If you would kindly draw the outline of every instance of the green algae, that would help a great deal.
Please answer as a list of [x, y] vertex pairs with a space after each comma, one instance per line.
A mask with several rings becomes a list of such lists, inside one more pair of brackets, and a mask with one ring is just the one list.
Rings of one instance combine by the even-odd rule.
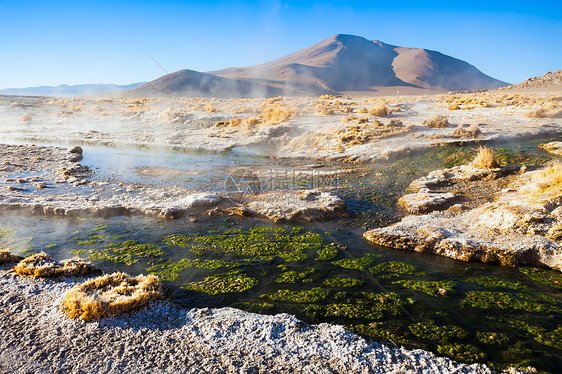
[[479, 331], [475, 334], [479, 342], [487, 345], [502, 346], [509, 342], [509, 339], [507, 335], [502, 333], [486, 331], [484, 332]]
[[280, 301], [300, 303], [314, 303], [326, 298], [330, 292], [320, 287], [316, 287], [309, 290], [296, 291], [288, 290], [279, 290], [274, 293], [270, 294], [262, 294], [260, 297], [269, 299], [275, 301]]
[[331, 318], [342, 318], [354, 320], [378, 320], [382, 319], [387, 315], [391, 315], [395, 316], [402, 315], [406, 307], [412, 304], [413, 300], [408, 298], [404, 298], [393, 292], [387, 293], [355, 293], [341, 292], [335, 295], [334, 299], [342, 301], [338, 303], [330, 303], [326, 305], [310, 305], [305, 308], [305, 313], [314, 318], [322, 317]]
[[523, 321], [516, 320], [514, 321], [510, 321], [511, 325], [517, 329], [523, 331], [534, 338], [538, 343], [558, 349], [562, 351], [562, 326], [559, 326], [551, 331], [549, 331], [543, 327], [530, 325], [530, 324]]
[[527, 287], [519, 283], [508, 282], [492, 277], [484, 276], [477, 279], [468, 279], [465, 281], [469, 282], [479, 284], [486, 287], [500, 288], [504, 288], [516, 290], [523, 290], [523, 291], [527, 290]]
[[393, 282], [393, 284], [398, 284], [404, 287], [413, 289], [417, 291], [423, 292], [431, 296], [438, 297], [443, 297], [450, 296], [456, 294], [455, 288], [457, 283], [453, 281], [425, 281], [403, 280]]
[[518, 270], [533, 280], [537, 282], [551, 286], [557, 288], [562, 289], [562, 273], [555, 271], [536, 268], [524, 267], [520, 267]]
[[288, 271], [280, 274], [278, 278], [274, 279], [276, 283], [297, 283], [298, 281], [305, 282], [309, 282], [313, 279], [304, 279], [315, 271], [313, 268], [307, 268], [300, 272], [294, 271]]
[[452, 325], [440, 326], [436, 325], [434, 321], [428, 319], [427, 321], [415, 323], [409, 326], [409, 330], [415, 335], [421, 339], [424, 339], [444, 343], [448, 342], [452, 339], [463, 339], [468, 337], [468, 332], [461, 327]]
[[438, 353], [449, 357], [460, 362], [471, 363], [482, 361], [486, 358], [486, 354], [480, 350], [475, 346], [471, 344], [445, 344], [443, 345], [438, 345], [437, 348]]
[[528, 295], [520, 294], [516, 296], [504, 292], [482, 291], [469, 291], [462, 303], [464, 305], [469, 305], [475, 308], [484, 309], [494, 309], [518, 311], [523, 311], [546, 314], [556, 312], [560, 312], [560, 308], [539, 303]]
[[351, 319], [370, 320], [378, 320], [384, 318], [384, 313], [373, 305], [350, 304], [337, 303], [329, 304], [325, 307], [324, 317], [342, 317]]
[[239, 270], [233, 270], [228, 272], [207, 277], [202, 281], [188, 283], [183, 288], [187, 290], [203, 292], [211, 295], [215, 295], [229, 293], [240, 293], [251, 289], [258, 284], [258, 280], [254, 278], [250, 277]]
[[254, 313], [268, 313], [273, 311], [274, 309], [274, 305], [270, 303], [264, 302], [259, 303], [257, 302], [239, 302], [231, 304], [231, 307], [243, 310]]
[[360, 257], [362, 258], [350, 259], [344, 259], [337, 261], [333, 261], [332, 264], [348, 269], [355, 270], [365, 271], [367, 267], [371, 265], [375, 261], [370, 257]]
[[175, 281], [183, 270], [194, 267], [202, 269], [211, 269], [232, 268], [238, 266], [237, 264], [230, 263], [220, 260], [185, 259], [177, 261], [169, 260], [162, 264], [156, 265], [146, 268], [150, 273], [157, 276], [165, 281]]
[[365, 282], [361, 280], [353, 278], [345, 278], [340, 276], [336, 276], [336, 277], [326, 279], [323, 283], [323, 285], [330, 287], [339, 288], [347, 288], [361, 286], [365, 284]]
[[189, 235], [179, 234], [168, 235], [163, 240], [166, 245], [187, 248], [194, 254], [201, 255], [205, 253], [232, 254], [243, 256], [278, 256], [288, 262], [302, 261], [309, 257], [303, 251], [321, 248], [322, 236], [311, 232], [304, 232], [299, 228], [294, 228], [290, 230], [279, 227], [255, 227], [248, 230], [241, 229], [227, 230], [221, 233], [216, 230], [209, 231], [205, 234], [193, 234]]
[[159, 247], [153, 244], [139, 244], [133, 240], [122, 242], [119, 246], [107, 248], [97, 248], [86, 250], [71, 250], [70, 253], [75, 254], [88, 254], [87, 259], [94, 261], [109, 261], [119, 263], [123, 263], [130, 266], [135, 263], [138, 263], [141, 258], [154, 258], [166, 255]]
[[76, 242], [77, 245], [94, 245], [100, 243], [100, 240], [96, 239], [92, 239], [88, 240], [81, 240]]
[[338, 244], [334, 243], [330, 243], [321, 249], [317, 251], [317, 256], [316, 260], [326, 261], [331, 260], [337, 256], [340, 247]]
[[348, 327], [352, 332], [378, 340], [383, 339], [388, 340], [395, 344], [400, 344], [412, 346], [417, 344], [409, 338], [408, 332], [404, 332], [400, 326], [386, 326], [381, 322], [373, 322], [368, 324], [349, 325]]
[[377, 274], [383, 272], [393, 273], [400, 274], [413, 274], [417, 269], [413, 266], [402, 262], [394, 261], [387, 262], [381, 263], [369, 269], [372, 274]]
[[104, 226], [99, 226], [93, 229], [94, 231], [101, 230], [105, 229], [109, 227], [108, 225], [102, 225]]

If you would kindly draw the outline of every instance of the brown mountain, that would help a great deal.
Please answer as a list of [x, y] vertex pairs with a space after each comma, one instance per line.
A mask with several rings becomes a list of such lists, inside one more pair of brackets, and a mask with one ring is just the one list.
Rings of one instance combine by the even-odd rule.
[[405, 93], [432, 93], [459, 90], [492, 89], [508, 85], [506, 83], [487, 76], [470, 64], [438, 52], [423, 49], [399, 47], [357, 36], [338, 34], [310, 47], [269, 62], [255, 66], [240, 68], [232, 68], [204, 73], [183, 70], [163, 77], [134, 89], [140, 92], [148, 91], [175, 94], [191, 93], [197, 95], [226, 97], [233, 93], [237, 96], [255, 96], [302, 95], [330, 93], [386, 93], [398, 91]]
[[280, 96], [284, 94], [282, 90], [250, 81], [225, 78], [191, 70], [186, 69], [165, 75], [157, 79], [122, 93], [126, 96], [152, 96], [156, 97], [171, 96], [214, 97], [220, 98], [243, 97], [265, 97]]

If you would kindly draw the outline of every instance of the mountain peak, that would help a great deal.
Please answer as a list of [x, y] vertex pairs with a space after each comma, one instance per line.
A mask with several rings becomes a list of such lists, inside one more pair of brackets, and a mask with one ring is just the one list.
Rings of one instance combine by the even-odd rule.
[[[385, 88], [395, 91], [418, 93], [433, 93], [454, 90], [469, 90], [500, 87], [507, 84], [484, 74], [470, 64], [435, 51], [394, 46], [378, 40], [369, 40], [360, 36], [345, 34], [336, 34], [312, 46], [260, 65], [241, 68], [231, 68], [205, 73], [204, 82], [214, 82], [202, 85], [211, 92], [214, 88], [226, 85], [239, 88], [249, 84], [254, 85], [248, 89], [258, 86], [265, 87], [264, 92], [280, 91], [286, 95], [335, 94], [349, 92], [373, 93]], [[202, 91], [200, 80], [193, 82], [186, 81], [184, 75], [183, 84], [167, 86], [171, 82], [159, 80], [159, 85], [164, 84], [175, 92], [178, 87], [185, 89], [197, 83], [193, 88]], [[182, 74], [170, 76], [171, 80], [182, 79]]]

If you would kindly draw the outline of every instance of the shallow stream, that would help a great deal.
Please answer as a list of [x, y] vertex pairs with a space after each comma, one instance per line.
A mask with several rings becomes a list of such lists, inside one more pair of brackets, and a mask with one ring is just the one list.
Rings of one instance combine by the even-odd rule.
[[[86, 148], [83, 164], [95, 167], [99, 177], [116, 177], [129, 183], [180, 184], [188, 188], [220, 191], [222, 179], [235, 168], [337, 171], [337, 181], [329, 188], [347, 201], [350, 216], [328, 222], [286, 225], [253, 218], [213, 217], [167, 221], [137, 217], [116, 217], [108, 219], [76, 218], [0, 215], [0, 245], [6, 245], [21, 253], [44, 251], [59, 259], [77, 255], [89, 259], [106, 272], [120, 270], [134, 275], [149, 272], [160, 275], [175, 302], [188, 307], [215, 307], [230, 306], [262, 313], [291, 313], [308, 322], [326, 322], [342, 324], [363, 336], [392, 345], [423, 348], [465, 362], [485, 362], [498, 369], [508, 366], [533, 366], [543, 371], [556, 372], [562, 365], [562, 276], [560, 272], [531, 268], [513, 268], [457, 261], [433, 255], [394, 250], [369, 244], [361, 236], [366, 229], [387, 225], [400, 218], [395, 203], [411, 181], [435, 169], [466, 163], [474, 154], [474, 146], [437, 148], [401, 160], [379, 164], [356, 166], [310, 162], [282, 162], [253, 151], [239, 150], [220, 155], [159, 152], [152, 150]], [[545, 139], [495, 146], [503, 164], [537, 166], [553, 157], [537, 149]]]

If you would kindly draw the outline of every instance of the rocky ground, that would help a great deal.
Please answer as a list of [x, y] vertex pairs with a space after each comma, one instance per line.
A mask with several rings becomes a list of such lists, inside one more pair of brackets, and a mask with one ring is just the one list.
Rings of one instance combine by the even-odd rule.
[[[215, 152], [225, 152], [242, 147], [260, 147], [262, 151], [275, 157], [287, 158], [304, 157], [364, 162], [404, 155], [411, 151], [436, 144], [510, 139], [560, 133], [561, 100], [557, 85], [542, 86], [546, 92], [522, 94], [515, 90], [466, 93], [452, 93], [447, 95], [374, 98], [363, 98], [323, 96], [315, 98], [235, 99], [226, 100], [198, 98], [136, 99], [112, 98], [95, 99], [81, 98], [36, 98], [9, 96], [0, 97], [0, 115], [4, 121], [0, 134], [1, 138], [14, 143], [34, 142], [52, 144], [154, 147], [164, 149]], [[431, 119], [436, 116], [444, 116], [448, 121], [434, 126]]]
[[[371, 242], [393, 248], [433, 253], [465, 261], [478, 261], [504, 264], [512, 266], [526, 264], [550, 267], [562, 271], [562, 248], [558, 242], [561, 223], [560, 193], [557, 176], [560, 165], [555, 165], [531, 172], [520, 170], [521, 174], [514, 178], [514, 169], [482, 169], [469, 165], [431, 172], [428, 176], [413, 182], [410, 187], [413, 193], [402, 197], [399, 202], [411, 213], [425, 213], [420, 215], [410, 214], [394, 225], [368, 231], [363, 236]], [[487, 187], [487, 196], [491, 201], [483, 203], [481, 194], [477, 193], [476, 198], [482, 204], [474, 204], [471, 186], [477, 189], [484, 183]]]
[[87, 323], [66, 318], [59, 309], [65, 293], [82, 278], [71, 278], [55, 281], [22, 277], [3, 269], [0, 275], [0, 346], [0, 372], [21, 373], [106, 373], [129, 372], [178, 373], [285, 373], [289, 372], [326, 373], [492, 373], [487, 367], [481, 364], [465, 365], [424, 351], [390, 347], [367, 341], [339, 326], [326, 324], [308, 325], [287, 314], [271, 316], [254, 314], [230, 308], [216, 309], [182, 309], [169, 302], [159, 301], [133, 314]]

